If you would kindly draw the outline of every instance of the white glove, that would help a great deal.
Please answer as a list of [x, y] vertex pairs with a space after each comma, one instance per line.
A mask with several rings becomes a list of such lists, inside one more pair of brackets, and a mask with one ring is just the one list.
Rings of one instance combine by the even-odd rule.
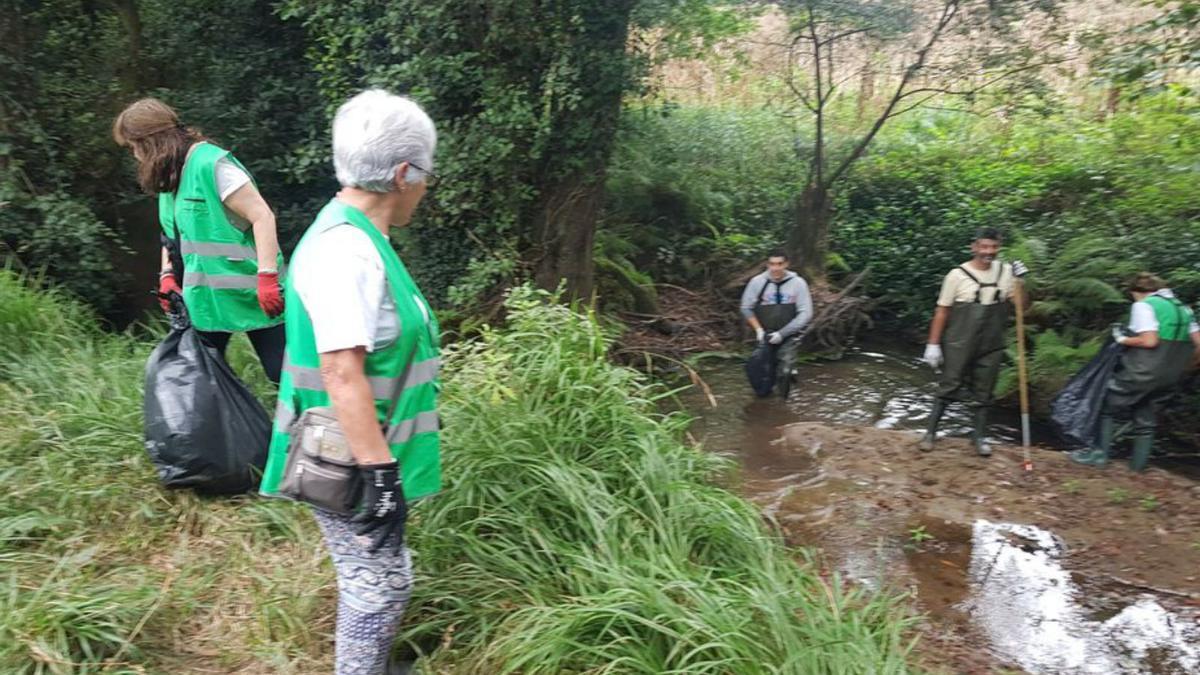
[[780, 332], [776, 331], [771, 333], [768, 339], [769, 343], [773, 345], [778, 345], [785, 339]]
[[1115, 343], [1122, 345], [1130, 338], [1125, 334], [1123, 326], [1115, 325], [1112, 328], [1112, 336]]
[[1021, 278], [1028, 274], [1028, 268], [1021, 260], [1014, 260], [1011, 264], [1012, 274], [1017, 277]]
[[756, 343], [757, 342], [761, 343], [764, 340], [765, 332], [762, 328], [755, 328]]
[[922, 359], [926, 363], [931, 367], [937, 369], [943, 362], [943, 354], [940, 345], [936, 344], [927, 344]]

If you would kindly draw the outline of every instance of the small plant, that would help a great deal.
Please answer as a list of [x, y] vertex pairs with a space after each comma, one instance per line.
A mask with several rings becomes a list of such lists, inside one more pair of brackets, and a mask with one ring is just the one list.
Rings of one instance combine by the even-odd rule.
[[1196, 541], [1191, 544], [1190, 547], [1195, 550], [1200, 551], [1200, 541]]
[[1076, 494], [1080, 492], [1082, 488], [1082, 484], [1080, 480], [1072, 479], [1064, 483], [1062, 487], [1063, 491], [1068, 494]]
[[1115, 504], [1121, 504], [1128, 500], [1129, 492], [1122, 488], [1114, 488], [1107, 491], [1107, 496], [1110, 503]]
[[1139, 504], [1142, 509], [1149, 512], [1157, 509], [1160, 505], [1160, 503], [1154, 495], [1147, 495], [1140, 500]]
[[934, 536], [926, 531], [925, 526], [921, 525], [911, 529], [908, 531], [910, 544], [919, 545], [926, 541], [934, 539]]

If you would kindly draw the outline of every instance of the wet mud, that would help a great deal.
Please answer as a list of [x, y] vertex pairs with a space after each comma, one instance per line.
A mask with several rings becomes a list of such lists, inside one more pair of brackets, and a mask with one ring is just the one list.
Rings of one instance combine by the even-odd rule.
[[934, 452], [920, 453], [915, 447], [928, 407], [928, 376], [910, 355], [867, 351], [832, 364], [802, 366], [797, 388], [789, 401], [753, 398], [737, 363], [702, 372], [718, 406], [699, 393], [684, 395], [684, 405], [698, 418], [691, 432], [706, 449], [733, 458], [742, 469], [736, 485], [795, 544], [815, 548], [820, 565], [865, 587], [906, 592], [915, 611], [923, 615], [918, 660], [935, 673], [1200, 673], [1200, 484], [1188, 473], [1155, 466], [1143, 474], [1133, 474], [1119, 461], [1102, 470], [1071, 464], [1064, 453], [1050, 449], [1052, 439], [1045, 429], [1036, 430], [1033, 472], [1024, 472], [1015, 415], [999, 416], [991, 435], [998, 444], [993, 458], [976, 457], [966, 440], [966, 411], [954, 414]]

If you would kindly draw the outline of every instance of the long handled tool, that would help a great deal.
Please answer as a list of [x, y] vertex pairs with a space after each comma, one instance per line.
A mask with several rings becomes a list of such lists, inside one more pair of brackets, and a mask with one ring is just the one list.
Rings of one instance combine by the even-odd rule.
[[1016, 318], [1017, 362], [1022, 433], [1023, 469], [1027, 474], [1033, 470], [1030, 446], [1030, 426], [1024, 324], [1024, 290], [1023, 281], [1016, 279], [1014, 288], [1015, 292]]

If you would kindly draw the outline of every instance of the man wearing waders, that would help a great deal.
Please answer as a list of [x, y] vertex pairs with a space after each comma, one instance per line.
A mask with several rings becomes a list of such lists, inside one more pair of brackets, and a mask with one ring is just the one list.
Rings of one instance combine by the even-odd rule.
[[1001, 237], [996, 229], [984, 228], [978, 231], [971, 247], [972, 259], [950, 271], [944, 278], [930, 330], [923, 360], [935, 369], [941, 366], [937, 392], [926, 433], [919, 442], [920, 451], [932, 450], [936, 439], [937, 429], [947, 405], [952, 401], [966, 401], [973, 409], [973, 445], [978, 455], [985, 457], [993, 452], [986, 441], [987, 416], [1004, 353], [1009, 311], [1008, 301], [1013, 300], [1014, 279], [1024, 276], [1028, 269], [1018, 260], [1006, 265], [996, 260], [1001, 246]]
[[1157, 409], [1170, 398], [1189, 370], [1200, 362], [1200, 328], [1191, 309], [1178, 300], [1163, 280], [1144, 271], [1135, 277], [1128, 289], [1133, 299], [1128, 329], [1114, 325], [1113, 334], [1115, 341], [1125, 347], [1116, 370], [1108, 384], [1101, 418], [1097, 447], [1072, 453], [1070, 458], [1079, 463], [1095, 466], [1105, 466], [1112, 446], [1116, 418], [1131, 420], [1132, 454], [1129, 467], [1135, 471], [1144, 471], [1152, 449]]
[[741, 313], [755, 333], [757, 343], [765, 341], [776, 347], [776, 380], [781, 387], [780, 394], [786, 398], [790, 385], [792, 372], [800, 342], [799, 337], [802, 330], [813, 318], [812, 302], [807, 282], [797, 274], [788, 270], [789, 259], [781, 249], [770, 252], [767, 261], [767, 269], [750, 280], [743, 292], [740, 305]]

